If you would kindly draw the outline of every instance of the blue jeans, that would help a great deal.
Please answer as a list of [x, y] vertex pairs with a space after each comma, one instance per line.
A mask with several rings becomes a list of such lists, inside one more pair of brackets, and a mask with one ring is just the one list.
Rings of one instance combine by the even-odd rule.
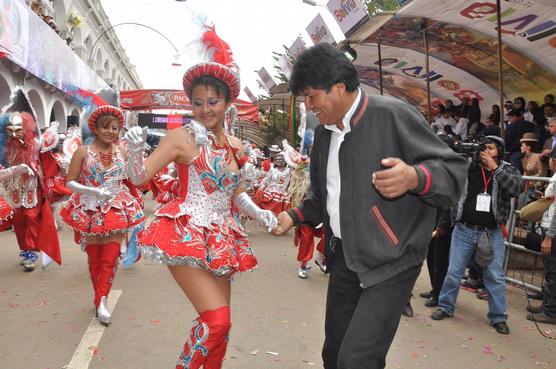
[[[467, 266], [473, 255], [477, 243], [483, 231], [471, 229], [457, 222], [452, 235], [452, 241], [450, 253], [449, 267], [439, 297], [439, 308], [449, 315], [453, 316], [456, 302], [460, 287], [460, 282]], [[483, 268], [483, 272], [484, 286], [488, 293], [488, 298], [489, 310], [488, 317], [491, 323], [505, 322], [507, 319], [506, 307], [505, 284], [505, 277], [503, 268], [505, 247], [500, 227], [488, 231], [492, 241], [493, 245], [494, 256], [492, 261], [488, 266]]]

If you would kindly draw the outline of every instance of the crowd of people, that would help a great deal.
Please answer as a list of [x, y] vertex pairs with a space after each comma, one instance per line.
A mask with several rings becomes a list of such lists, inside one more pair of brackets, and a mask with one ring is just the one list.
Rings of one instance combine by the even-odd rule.
[[[44, 265], [61, 259], [55, 204], [59, 204], [61, 220], [74, 231], [76, 241], [87, 255], [97, 320], [106, 325], [113, 323], [108, 300], [120, 259], [134, 255], [134, 244], [140, 249], [132, 262], [141, 257], [165, 265], [198, 314], [179, 356], [176, 369], [220, 369], [226, 353], [231, 325], [231, 277], [236, 273], [255, 269], [258, 263], [243, 224], [250, 219], [279, 237], [295, 226], [294, 245], [298, 247], [299, 278], [307, 279], [317, 238], [317, 266], [329, 275], [323, 355], [324, 368], [383, 368], [402, 313], [410, 307], [411, 292], [426, 256], [432, 289], [421, 297], [427, 297], [426, 306], [439, 308], [430, 317], [437, 321], [452, 317], [466, 269], [465, 288], [483, 287], [489, 303], [488, 320], [498, 333], [508, 334], [504, 271], [505, 225], [510, 215], [511, 201], [527, 190], [521, 175], [545, 176], [556, 171], [556, 121], [553, 95], [547, 95], [542, 106], [518, 97], [501, 111], [495, 104], [489, 117], [483, 121], [478, 99], [464, 99], [457, 107], [448, 99], [430, 127], [417, 110], [394, 98], [366, 94], [360, 87], [356, 69], [340, 50], [324, 42], [303, 52], [295, 63], [289, 85], [293, 93], [304, 96], [307, 109], [314, 112], [322, 123], [315, 131], [314, 143], [307, 154], [293, 149], [287, 142], [262, 150], [229, 134], [224, 127], [225, 114], [240, 92], [239, 73], [228, 46], [210, 26], [202, 38], [208, 48], [220, 48], [207, 60], [188, 69], [183, 78], [183, 89], [191, 101], [194, 120], [163, 138], [154, 149], [147, 146], [147, 130], [140, 127], [127, 128], [123, 112], [115, 106], [98, 106], [85, 122], [94, 138], [84, 145], [76, 127], [59, 136], [56, 125], [39, 135], [33, 112], [23, 91], [18, 91], [12, 104], [0, 117], [0, 176], [7, 199], [0, 199], [0, 228], [14, 227], [24, 271], [33, 271], [41, 251]], [[555, 208], [551, 205], [543, 222], [547, 232], [541, 248], [546, 272], [541, 306], [531, 306], [527, 320], [556, 324], [556, 247], [552, 246], [556, 231]], [[457, 142], [478, 141], [481, 145], [469, 162], [440, 139], [438, 133]], [[157, 204], [147, 223], [143, 199], [150, 190]], [[546, 197], [554, 199], [553, 183], [545, 189]], [[129, 245], [122, 243], [127, 233], [134, 235]]]
[[[551, 203], [546, 211], [542, 224], [544, 239], [540, 250], [545, 270], [545, 277], [541, 295], [528, 294], [542, 299], [542, 305], [528, 307], [527, 319], [538, 322], [556, 324], [556, 269], [554, 263], [556, 253], [552, 245], [553, 231], [552, 220], [554, 212], [553, 177], [547, 182], [522, 179], [522, 176], [535, 177], [546, 177], [554, 174], [556, 134], [556, 107], [553, 94], [547, 94], [542, 105], [533, 100], [527, 103], [522, 96], [505, 102], [502, 115], [498, 105], [493, 105], [490, 116], [481, 121], [481, 114], [478, 99], [463, 99], [461, 105], [455, 106], [449, 100], [439, 107], [439, 114], [430, 126], [457, 150], [457, 142], [486, 142], [486, 150], [482, 151], [480, 160], [470, 167], [467, 179], [467, 188], [456, 207], [438, 210], [436, 226], [429, 247], [427, 262], [432, 289], [420, 296], [427, 299], [425, 306], [439, 308], [431, 316], [435, 321], [454, 316], [455, 304], [460, 286], [478, 293], [478, 297], [489, 301], [489, 320], [499, 333], [509, 333], [505, 304], [504, 255], [504, 240], [507, 236], [506, 223], [512, 198], [518, 198], [517, 207], [519, 208], [543, 196]], [[484, 157], [484, 153], [489, 153], [493, 160]], [[489, 212], [486, 218], [481, 206]], [[461, 280], [467, 268], [467, 278]]]

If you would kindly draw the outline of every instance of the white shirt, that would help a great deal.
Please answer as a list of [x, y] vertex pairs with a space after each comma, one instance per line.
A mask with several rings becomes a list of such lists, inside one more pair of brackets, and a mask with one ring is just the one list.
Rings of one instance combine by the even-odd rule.
[[328, 157], [326, 182], [327, 196], [327, 211], [330, 218], [330, 227], [335, 237], [341, 238], [340, 217], [340, 204], [341, 182], [339, 166], [339, 150], [346, 134], [351, 131], [350, 121], [358, 105], [361, 98], [361, 91], [358, 89], [357, 97], [352, 105], [342, 120], [345, 129], [340, 130], [337, 125], [325, 125], [325, 128], [332, 131]]
[[457, 123], [454, 118], [450, 116], [446, 118], [441, 115], [433, 122], [432, 126], [437, 129], [437, 133], [444, 133], [444, 126], [450, 125], [453, 129], [455, 127]]
[[453, 130], [454, 134], [459, 135], [464, 141], [467, 137], [467, 125], [469, 121], [467, 118], [460, 118], [456, 126]]

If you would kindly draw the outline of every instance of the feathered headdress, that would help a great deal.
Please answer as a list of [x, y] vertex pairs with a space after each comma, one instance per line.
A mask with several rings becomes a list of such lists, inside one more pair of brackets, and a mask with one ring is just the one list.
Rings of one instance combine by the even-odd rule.
[[183, 88], [187, 94], [195, 79], [204, 76], [211, 76], [220, 80], [228, 86], [232, 100], [234, 100], [239, 96], [240, 90], [240, 84], [239, 69], [233, 58], [232, 52], [228, 44], [217, 35], [214, 26], [205, 26], [206, 30], [201, 37], [201, 41], [206, 52], [209, 60], [205, 62], [197, 64], [188, 69], [184, 75], [183, 80]]

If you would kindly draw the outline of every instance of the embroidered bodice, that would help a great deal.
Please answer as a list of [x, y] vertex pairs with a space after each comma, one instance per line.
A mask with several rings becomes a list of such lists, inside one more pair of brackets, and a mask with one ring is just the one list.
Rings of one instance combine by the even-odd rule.
[[[126, 178], [125, 169], [125, 162], [118, 146], [117, 145], [113, 155], [112, 167], [106, 169], [102, 164], [98, 155], [92, 151], [87, 146], [87, 154], [81, 169], [80, 182], [87, 186], [105, 188], [115, 195], [119, 194], [124, 188], [123, 180]], [[80, 202], [85, 209], [95, 209], [99, 204], [99, 200], [94, 196], [84, 194], [80, 194]]]
[[189, 214], [191, 223], [198, 226], [208, 227], [212, 224], [222, 225], [226, 219], [232, 217], [232, 199], [234, 191], [239, 184], [240, 180], [239, 172], [230, 172], [227, 160], [230, 154], [226, 148], [220, 148], [201, 146], [198, 154], [190, 163], [182, 164], [176, 164], [180, 188], [178, 198], [158, 210], [155, 214], [161, 216], [177, 217]]
[[277, 168], [273, 167], [269, 170], [263, 184], [265, 191], [270, 192], [286, 193], [290, 181], [291, 175], [291, 170], [289, 167], [285, 167], [283, 171]]

